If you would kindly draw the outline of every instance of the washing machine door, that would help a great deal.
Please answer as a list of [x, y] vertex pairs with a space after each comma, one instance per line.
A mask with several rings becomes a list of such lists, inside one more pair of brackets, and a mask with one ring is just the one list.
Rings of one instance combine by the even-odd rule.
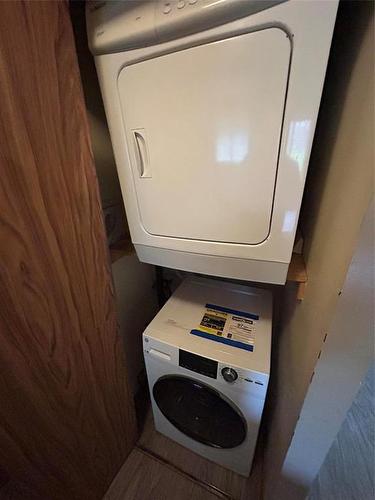
[[216, 448], [232, 448], [241, 444], [246, 436], [246, 422], [238, 409], [221, 396], [219, 392], [199, 381], [185, 377], [175, 376], [168, 376], [158, 379], [153, 388], [153, 396], [156, 403], [162, 413], [168, 420], [173, 425], [184, 434], [197, 441]]

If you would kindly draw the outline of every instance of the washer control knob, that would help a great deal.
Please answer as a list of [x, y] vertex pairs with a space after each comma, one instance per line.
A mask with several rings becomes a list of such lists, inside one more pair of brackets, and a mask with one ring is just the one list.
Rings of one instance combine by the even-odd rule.
[[238, 378], [238, 375], [236, 371], [232, 368], [228, 367], [224, 367], [221, 371], [221, 373], [225, 381], [232, 383]]

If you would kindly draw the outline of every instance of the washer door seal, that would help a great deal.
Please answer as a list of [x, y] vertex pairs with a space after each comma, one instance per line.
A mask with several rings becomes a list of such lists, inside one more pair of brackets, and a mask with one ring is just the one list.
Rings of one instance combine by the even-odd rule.
[[247, 430], [245, 421], [239, 410], [225, 399], [215, 390], [199, 381], [185, 377], [171, 375], [159, 379], [153, 386], [153, 397], [158, 407], [167, 420], [181, 432], [191, 438], [199, 442], [212, 447], [225, 449], [237, 447], [245, 440]]

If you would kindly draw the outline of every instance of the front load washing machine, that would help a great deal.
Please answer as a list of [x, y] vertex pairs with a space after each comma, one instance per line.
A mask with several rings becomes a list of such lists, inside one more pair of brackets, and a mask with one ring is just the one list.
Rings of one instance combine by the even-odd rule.
[[199, 278], [189, 278], [177, 290], [147, 328], [143, 335], [144, 354], [156, 429], [168, 437], [206, 458], [247, 477], [250, 472], [269, 380], [272, 318], [272, 297], [270, 291], [214, 280]]

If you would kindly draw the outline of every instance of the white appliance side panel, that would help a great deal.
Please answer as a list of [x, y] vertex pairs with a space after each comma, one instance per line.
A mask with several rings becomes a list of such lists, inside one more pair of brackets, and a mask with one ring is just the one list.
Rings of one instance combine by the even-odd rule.
[[291, 50], [290, 41], [285, 32], [278, 28], [269, 28], [162, 56], [125, 67], [120, 72], [118, 85], [140, 216], [144, 229], [150, 234], [201, 240], [256, 244], [266, 239], [270, 229], [279, 148]]

